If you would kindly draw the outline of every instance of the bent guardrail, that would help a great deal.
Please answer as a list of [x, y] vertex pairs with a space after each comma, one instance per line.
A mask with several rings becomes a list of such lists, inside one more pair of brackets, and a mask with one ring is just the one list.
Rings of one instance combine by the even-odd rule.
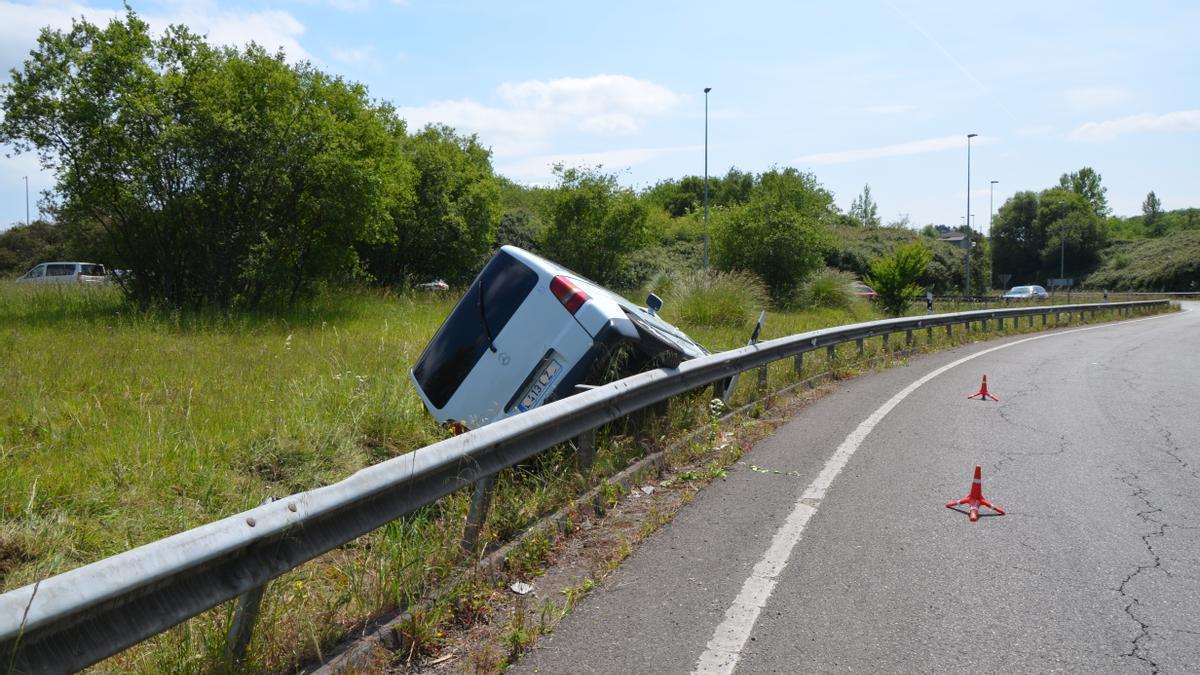
[[965, 324], [1013, 320], [1056, 317], [1116, 310], [1126, 315], [1135, 310], [1165, 308], [1166, 300], [995, 309], [891, 319], [825, 329], [779, 338], [681, 363], [678, 368], [654, 370], [601, 386], [363, 469], [338, 483], [272, 501], [244, 512], [168, 537], [0, 595], [0, 665], [22, 672], [60, 672], [81, 669], [230, 599], [241, 598], [227, 641], [235, 659], [248, 641], [263, 586], [270, 580], [318, 556], [455, 491], [475, 484], [477, 491], [467, 529], [481, 526], [491, 476], [558, 443], [590, 434], [597, 427], [689, 391], [718, 383], [733, 375], [791, 357], [853, 341], [861, 348], [867, 338], [903, 333], [911, 344], [912, 331]]

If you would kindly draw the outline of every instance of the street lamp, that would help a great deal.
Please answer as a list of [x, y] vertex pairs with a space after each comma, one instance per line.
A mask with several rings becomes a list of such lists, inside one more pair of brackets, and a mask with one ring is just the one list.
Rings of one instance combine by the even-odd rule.
[[25, 201], [26, 219], [25, 224], [29, 225], [30, 222], [29, 217], [29, 189], [28, 176], [24, 176], [23, 178], [25, 182]]
[[964, 297], [970, 297], [970, 260], [972, 240], [972, 229], [970, 219], [970, 192], [971, 188], [970, 171], [971, 164], [970, 159], [970, 150], [971, 144], [970, 139], [979, 135], [975, 133], [969, 133], [967, 137], [968, 160], [967, 167], [967, 230], [968, 228], [965, 258]]
[[712, 88], [706, 86], [703, 91], [705, 95], [705, 119], [704, 142], [704, 233], [703, 268], [704, 272], [707, 274], [709, 241], [708, 234], [708, 201], [709, 197], [708, 176], [708, 95]]
[[989, 232], [988, 234], [991, 238], [992, 222], [994, 204], [993, 200], [994, 194], [994, 185], [1000, 181], [995, 180], [991, 180], [989, 187], [989, 222], [988, 220]]

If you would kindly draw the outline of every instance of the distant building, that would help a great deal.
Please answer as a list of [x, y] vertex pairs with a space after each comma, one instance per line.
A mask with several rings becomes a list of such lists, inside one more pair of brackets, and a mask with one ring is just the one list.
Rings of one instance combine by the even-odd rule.
[[[959, 249], [966, 249], [968, 244], [967, 234], [959, 232], [953, 232], [951, 233], [943, 234], [937, 239], [950, 243]], [[939, 230], [942, 226], [938, 226]]]

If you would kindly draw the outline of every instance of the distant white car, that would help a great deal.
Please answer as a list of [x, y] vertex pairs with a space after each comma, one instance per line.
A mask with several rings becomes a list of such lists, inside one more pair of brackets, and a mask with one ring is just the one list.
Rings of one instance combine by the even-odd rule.
[[652, 294], [645, 309], [569, 270], [518, 247], [504, 246], [485, 266], [412, 367], [411, 376], [427, 409], [439, 422], [455, 428], [472, 429], [531, 409], [552, 400], [574, 394], [577, 386], [608, 367], [612, 355], [623, 343], [634, 346], [625, 368], [676, 366], [682, 361], [709, 353], [685, 334], [656, 315], [662, 301]]
[[1025, 286], [1015, 286], [1003, 295], [1004, 301], [1019, 300], [1033, 300], [1044, 299], [1048, 297], [1048, 292], [1042, 287], [1038, 285], [1029, 285]]
[[53, 283], [103, 283], [109, 278], [103, 265], [84, 262], [48, 262], [39, 264], [21, 276], [17, 278], [16, 282]]

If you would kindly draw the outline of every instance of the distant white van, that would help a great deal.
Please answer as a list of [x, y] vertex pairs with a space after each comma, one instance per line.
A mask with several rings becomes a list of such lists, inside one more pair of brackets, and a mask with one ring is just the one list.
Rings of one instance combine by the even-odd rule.
[[103, 265], [84, 262], [49, 262], [39, 264], [21, 276], [17, 278], [18, 282], [57, 283], [104, 283], [108, 278], [107, 273]]
[[600, 374], [623, 343], [633, 346], [630, 367], [676, 367], [680, 361], [705, 355], [709, 352], [656, 314], [662, 303], [655, 295], [647, 299], [652, 308], [643, 308], [565, 268], [518, 247], [504, 246], [485, 266], [409, 371], [426, 407], [439, 422], [458, 428], [472, 429], [523, 412], [554, 399], [575, 393], [576, 386]]

